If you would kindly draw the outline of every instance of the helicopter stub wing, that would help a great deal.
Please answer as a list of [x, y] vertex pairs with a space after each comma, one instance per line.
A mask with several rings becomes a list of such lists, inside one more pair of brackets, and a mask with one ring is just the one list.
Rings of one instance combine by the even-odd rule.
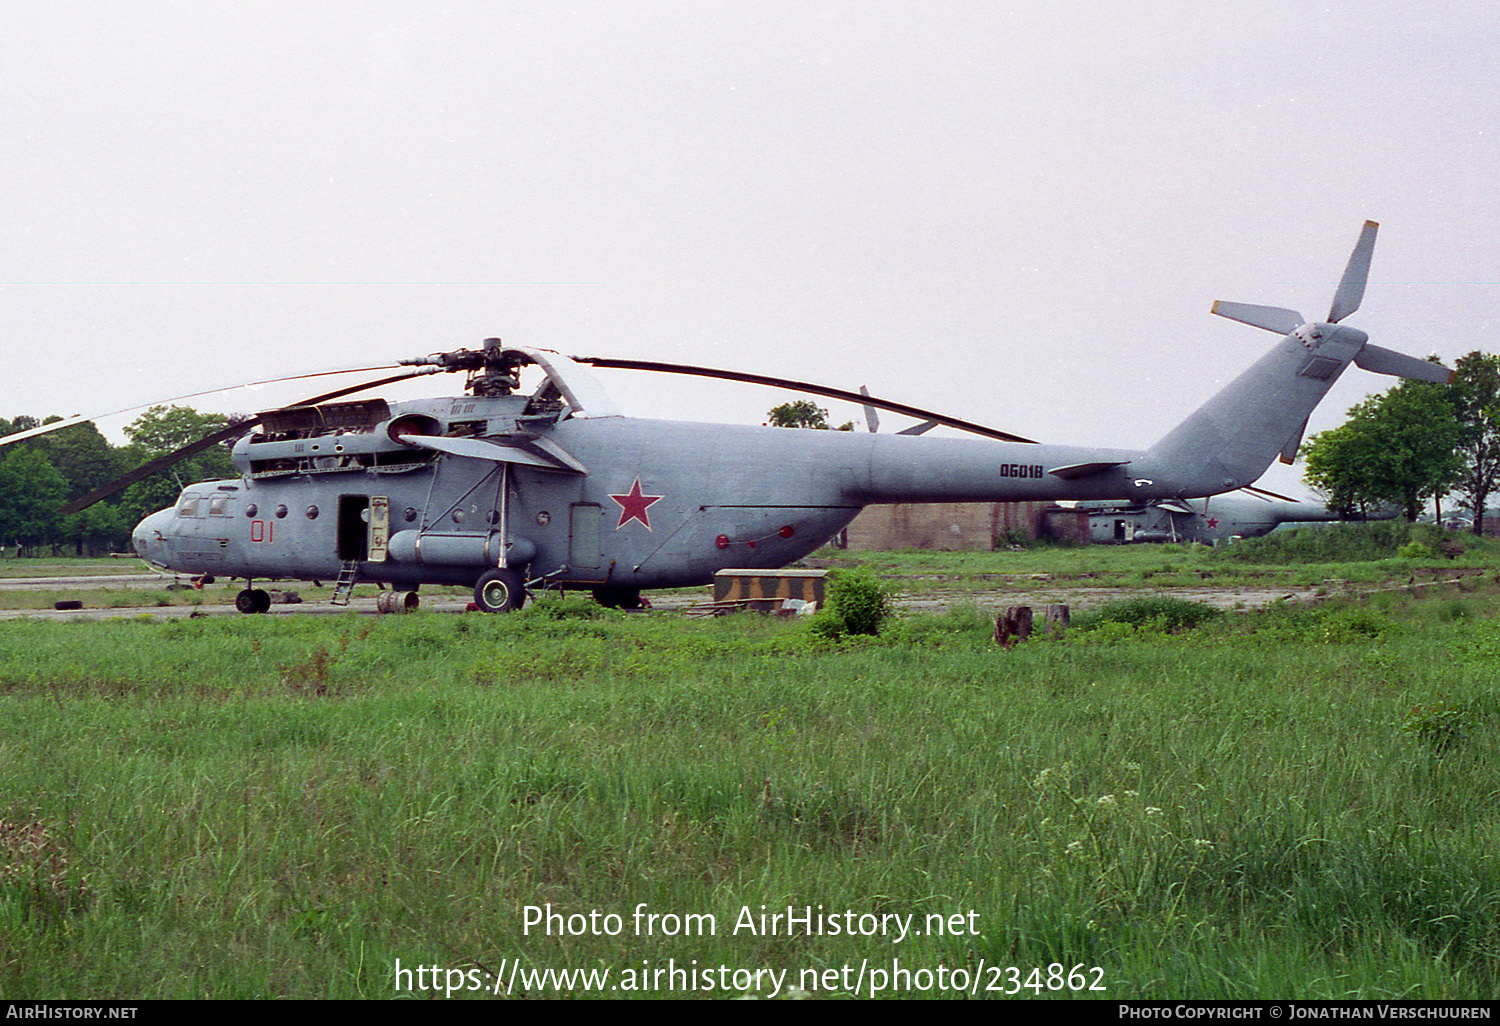
[[399, 442], [458, 456], [504, 463], [510, 463], [570, 474], [588, 474], [587, 468], [555, 443], [539, 437], [502, 439], [487, 439], [400, 435]]

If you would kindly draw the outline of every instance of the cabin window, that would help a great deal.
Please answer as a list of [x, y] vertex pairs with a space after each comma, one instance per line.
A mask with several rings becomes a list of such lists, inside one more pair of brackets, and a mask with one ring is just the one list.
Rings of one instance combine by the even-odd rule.
[[278, 504], [274, 511], [275, 516], [279, 519], [285, 518], [288, 514], [288, 510], [285, 504]]
[[254, 518], [258, 513], [258, 508], [255, 503], [251, 503], [246, 506], [244, 511], [247, 518]]
[[319, 514], [319, 508], [315, 505], [307, 506], [306, 515], [309, 520], [316, 520]]

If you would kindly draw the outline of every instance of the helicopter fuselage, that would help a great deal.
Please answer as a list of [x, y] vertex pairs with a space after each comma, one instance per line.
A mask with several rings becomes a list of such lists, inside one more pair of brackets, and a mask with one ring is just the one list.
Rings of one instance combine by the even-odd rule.
[[[1169, 484], [1138, 479], [1143, 453], [982, 441], [661, 421], [622, 417], [528, 417], [526, 397], [504, 396], [404, 403], [379, 421], [323, 430], [274, 431], [241, 440], [234, 450], [240, 479], [196, 483], [184, 489], [176, 506], [149, 516], [133, 533], [138, 554], [159, 568], [187, 574], [268, 579], [332, 580], [347, 563], [357, 564], [359, 578], [409, 589], [423, 583], [471, 585], [488, 569], [507, 565], [549, 585], [633, 590], [707, 584], [721, 568], [779, 568], [819, 548], [871, 503], [1146, 496]], [[1083, 480], [1057, 477], [1048, 468], [1104, 459], [1120, 463]]]

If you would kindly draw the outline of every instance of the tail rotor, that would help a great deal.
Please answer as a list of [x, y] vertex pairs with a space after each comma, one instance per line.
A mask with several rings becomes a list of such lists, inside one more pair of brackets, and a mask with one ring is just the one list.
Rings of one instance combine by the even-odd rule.
[[[1316, 348], [1316, 343], [1335, 333], [1333, 327], [1359, 309], [1367, 285], [1378, 227], [1378, 222], [1366, 221], [1351, 255], [1333, 300], [1324, 328], [1306, 321], [1299, 312], [1285, 308], [1219, 301], [1212, 308], [1212, 313], [1285, 336], [1296, 335], [1310, 348]], [[1449, 369], [1431, 361], [1419, 359], [1369, 343], [1366, 339], [1352, 358], [1353, 363], [1365, 370], [1409, 379], [1442, 383], [1452, 381], [1453, 375]], [[1345, 329], [1337, 334], [1344, 339], [1356, 338], [1356, 334]]]

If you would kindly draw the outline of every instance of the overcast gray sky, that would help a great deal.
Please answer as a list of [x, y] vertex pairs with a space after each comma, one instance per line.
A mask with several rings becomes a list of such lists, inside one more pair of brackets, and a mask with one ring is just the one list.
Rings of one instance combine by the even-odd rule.
[[[566, 352], [708, 363], [858, 387], [1049, 441], [1145, 447], [1256, 358], [1273, 337], [1208, 314], [1215, 298], [1289, 306], [1322, 318], [1364, 218], [1383, 223], [1364, 308], [1347, 321], [1389, 348], [1453, 358], [1496, 341], [1500, 11], [1491, 3], [943, 2], [247, 3], [126, 2], [80, 6], [5, 0], [0, 113], [0, 416], [86, 413], [276, 374], [373, 363], [477, 344], [486, 336]], [[754, 423], [785, 396], [756, 388], [601, 371], [621, 406], [634, 415]], [[1313, 419], [1312, 431], [1337, 425], [1350, 405], [1394, 382], [1352, 368]], [[312, 392], [305, 383], [193, 401], [202, 409], [256, 411]], [[441, 378], [387, 396], [443, 394], [456, 379]]]

